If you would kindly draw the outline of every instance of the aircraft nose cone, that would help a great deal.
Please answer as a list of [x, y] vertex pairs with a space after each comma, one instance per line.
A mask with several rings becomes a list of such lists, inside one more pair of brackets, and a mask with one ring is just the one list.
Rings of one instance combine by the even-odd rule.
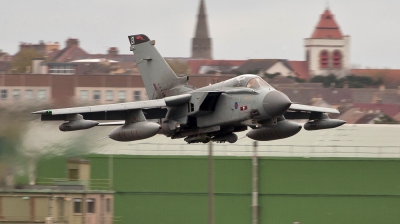
[[291, 104], [291, 102], [286, 95], [278, 91], [271, 91], [266, 94], [263, 100], [263, 107], [266, 113], [272, 117], [276, 117], [280, 116], [287, 111]]

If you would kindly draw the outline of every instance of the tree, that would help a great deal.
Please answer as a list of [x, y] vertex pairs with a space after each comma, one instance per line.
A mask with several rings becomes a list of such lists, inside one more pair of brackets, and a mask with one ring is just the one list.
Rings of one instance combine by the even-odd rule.
[[371, 77], [359, 76], [350, 75], [339, 79], [335, 76], [336, 75], [331, 74], [327, 76], [316, 76], [311, 79], [310, 82], [315, 83], [323, 83], [324, 88], [325, 87], [329, 87], [333, 82], [335, 85], [335, 87], [341, 88], [343, 87], [345, 83], [347, 83], [349, 88], [360, 88], [371, 87], [375, 87], [383, 83], [381, 78], [375, 79], [369, 78]]
[[172, 60], [167, 60], [167, 62], [173, 71], [177, 74], [188, 74], [189, 66], [188, 62], [184, 61]]
[[337, 80], [336, 76], [332, 74], [331, 74], [327, 76], [315, 76], [309, 81], [312, 83], [323, 83], [324, 88], [325, 87], [328, 87], [332, 84], [330, 83], [335, 83], [336, 85]]
[[43, 55], [37, 51], [33, 49], [22, 49], [14, 58], [11, 64], [11, 70], [16, 72], [19, 73], [25, 73], [30, 72], [30, 68], [32, 64], [32, 60], [36, 58], [43, 58]]
[[281, 75], [281, 73], [277, 72], [278, 73], [271, 74], [264, 72], [264, 76], [270, 79], [272, 79], [277, 76]]
[[113, 63], [86, 63], [88, 64], [81, 65], [80, 64], [78, 69], [83, 75], [100, 74], [110, 74], [113, 72], [118, 70], [119, 68], [119, 66]]
[[389, 116], [389, 115], [384, 114], [380, 116], [379, 119], [380, 120], [375, 120], [374, 123], [377, 124], [399, 124], [399, 121], [396, 120]]

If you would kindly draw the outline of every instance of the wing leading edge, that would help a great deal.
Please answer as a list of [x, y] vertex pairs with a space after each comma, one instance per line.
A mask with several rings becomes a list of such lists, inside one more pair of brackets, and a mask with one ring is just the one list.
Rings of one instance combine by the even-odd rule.
[[306, 105], [298, 104], [291, 104], [291, 105], [288, 110], [288, 111], [299, 112], [313, 112], [326, 113], [330, 113], [339, 114], [339, 112], [337, 109], [320, 107]]
[[161, 100], [154, 100], [134, 102], [116, 104], [98, 105], [94, 106], [78, 107], [68, 108], [54, 109], [44, 110], [33, 112], [31, 113], [36, 114], [43, 114], [56, 115], [86, 113], [112, 111], [124, 111], [128, 110], [141, 109], [161, 107], [165, 107], [166, 103], [164, 99], [159, 99]]
[[292, 104], [288, 109], [284, 116], [287, 119], [303, 119], [314, 120], [329, 119], [327, 113], [336, 114], [341, 113], [337, 110], [332, 108], [319, 107], [306, 105], [296, 104]]
[[125, 120], [129, 111], [134, 110], [141, 109], [144, 113], [147, 119], [154, 119], [161, 118], [165, 117], [167, 111], [166, 106], [166, 102], [164, 99], [154, 100], [134, 102], [115, 104], [101, 105], [81, 107], [54, 109], [44, 110], [33, 112], [33, 114], [41, 114], [41, 121], [60, 120], [68, 120], [68, 115], [75, 114], [81, 114], [85, 120]]
[[191, 98], [191, 94], [182, 94], [182, 95], [166, 97], [167, 98], [162, 99], [143, 101], [125, 103], [101, 105], [81, 107], [66, 108], [56, 109], [52, 109], [44, 110], [33, 112], [33, 114], [41, 114], [41, 121], [50, 120], [69, 120], [70, 115], [78, 114], [82, 115], [84, 120], [125, 120], [129, 112], [130, 111], [139, 109], [143, 111], [146, 119], [153, 119], [164, 118], [167, 112], [166, 107], [177, 106], [188, 102]]

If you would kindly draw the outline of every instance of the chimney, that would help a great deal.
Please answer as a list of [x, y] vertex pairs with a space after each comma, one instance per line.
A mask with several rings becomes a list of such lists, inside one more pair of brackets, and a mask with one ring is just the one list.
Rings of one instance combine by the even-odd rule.
[[117, 56], [119, 52], [118, 53], [118, 48], [114, 47], [110, 47], [108, 51], [108, 55], [113, 56]]
[[68, 48], [74, 45], [78, 46], [79, 44], [79, 43], [78, 39], [69, 38], [68, 40], [67, 38], [66, 45], [67, 49]]
[[68, 180], [73, 181], [77, 181], [81, 184], [78, 185], [84, 185], [86, 190], [90, 189], [90, 161], [79, 158], [71, 158], [67, 160], [67, 167], [68, 171], [67, 172], [67, 176]]
[[46, 67], [44, 64], [44, 58], [35, 58], [33, 59], [32, 60], [32, 73], [35, 74], [45, 74], [46, 72], [45, 66]]

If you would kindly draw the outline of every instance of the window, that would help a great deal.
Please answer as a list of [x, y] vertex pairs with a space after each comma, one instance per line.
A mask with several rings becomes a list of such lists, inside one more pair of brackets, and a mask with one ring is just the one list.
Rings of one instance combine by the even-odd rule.
[[58, 198], [58, 214], [59, 220], [63, 220], [65, 219], [64, 214], [64, 198]]
[[82, 213], [82, 199], [78, 198], [74, 198], [76, 199], [73, 199], [73, 207], [74, 213]]
[[87, 213], [95, 213], [95, 199], [87, 199]]
[[134, 91], [133, 94], [134, 101], [140, 101], [141, 99], [141, 91]]
[[1, 92], [1, 99], [7, 99], [8, 95], [8, 90], [4, 89], [2, 89]]
[[33, 90], [28, 90], [30, 89], [26, 90], [25, 91], [25, 99], [33, 99]]
[[49, 73], [52, 74], [75, 74], [75, 70], [73, 65], [70, 65], [67, 64], [63, 65], [49, 65]]
[[118, 94], [118, 98], [119, 102], [125, 102], [126, 98], [126, 91], [119, 91]]
[[13, 99], [17, 100], [20, 99], [20, 90], [13, 90]]
[[47, 93], [46, 90], [39, 90], [38, 93], [38, 98], [42, 100], [46, 99], [47, 95], [46, 97]]
[[112, 199], [108, 198], [106, 200], [106, 209], [107, 213], [110, 213], [111, 211], [111, 200]]
[[71, 180], [78, 180], [79, 178], [79, 170], [77, 169], [68, 169], [68, 179]]
[[98, 90], [94, 90], [93, 93], [93, 100], [100, 100], [101, 98], [101, 92]]
[[109, 101], [113, 101], [113, 91], [111, 90], [107, 90], [106, 93], [106, 100]]
[[342, 66], [342, 56], [340, 51], [337, 50], [333, 52], [333, 67], [336, 68], [341, 68]]
[[81, 90], [80, 93], [80, 99], [83, 100], [87, 100], [88, 98], [88, 91], [86, 90]]
[[320, 56], [320, 68], [328, 68], [329, 63], [328, 56], [329, 58], [328, 53], [327, 51], [321, 51]]

